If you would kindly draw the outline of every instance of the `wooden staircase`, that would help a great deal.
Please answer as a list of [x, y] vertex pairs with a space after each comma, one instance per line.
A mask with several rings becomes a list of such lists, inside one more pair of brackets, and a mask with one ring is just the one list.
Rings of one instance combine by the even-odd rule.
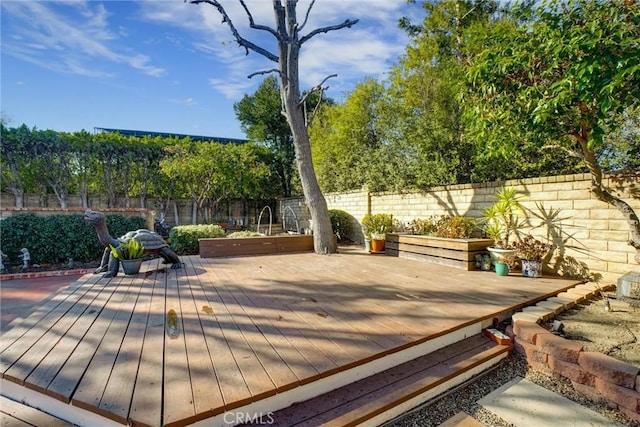
[[500, 345], [483, 335], [479, 334], [445, 347], [423, 356], [306, 401], [295, 404], [271, 415], [276, 426], [336, 426], [379, 425], [434, 397], [480, 373], [506, 357], [512, 345]]

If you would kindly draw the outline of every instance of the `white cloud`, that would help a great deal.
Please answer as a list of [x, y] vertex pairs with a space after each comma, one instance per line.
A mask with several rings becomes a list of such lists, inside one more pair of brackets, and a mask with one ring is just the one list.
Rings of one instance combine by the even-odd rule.
[[[316, 28], [340, 24], [347, 19], [360, 19], [355, 26], [315, 36], [304, 45], [301, 54], [300, 69], [301, 89], [309, 88], [321, 82], [327, 75], [337, 73], [339, 78], [330, 80], [328, 84], [346, 87], [345, 80], [358, 81], [370, 76], [381, 77], [402, 52], [408, 40], [404, 32], [397, 27], [398, 20], [407, 10], [405, 2], [398, 0], [322, 0], [315, 3], [301, 35], [307, 34]], [[227, 98], [236, 99], [257, 84], [253, 81], [248, 81], [246, 76], [257, 71], [273, 68], [277, 65], [253, 51], [246, 57], [244, 48], [238, 46], [228, 26], [221, 22], [222, 18], [216, 9], [206, 4], [195, 5], [169, 2], [144, 2], [145, 18], [179, 27], [191, 34], [191, 45], [196, 51], [217, 61], [216, 76], [210, 79], [211, 86]], [[246, 12], [237, 1], [222, 2], [229, 16], [242, 37], [277, 54], [276, 45], [272, 35], [266, 32], [250, 29]], [[266, 0], [247, 2], [256, 24], [273, 27], [274, 21], [272, 3]], [[300, 0], [297, 9], [297, 17], [300, 24], [304, 21], [310, 0]]]
[[31, 63], [54, 71], [98, 77], [106, 77], [114, 74], [104, 69], [110, 64], [124, 64], [151, 76], [159, 76], [165, 73], [164, 69], [153, 65], [147, 56], [136, 53], [129, 53], [129, 47], [118, 44], [122, 31], [112, 31], [109, 27], [109, 14], [102, 3], [94, 2], [13, 2], [2, 2], [2, 14], [11, 18], [12, 31], [16, 33], [8, 42], [6, 38], [2, 50], [16, 57]]

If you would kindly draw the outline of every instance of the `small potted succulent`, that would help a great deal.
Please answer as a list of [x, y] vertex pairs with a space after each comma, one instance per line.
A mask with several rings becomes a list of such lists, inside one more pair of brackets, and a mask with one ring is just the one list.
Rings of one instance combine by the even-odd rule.
[[145, 247], [135, 239], [131, 239], [127, 242], [122, 242], [116, 247], [112, 245], [109, 245], [113, 256], [119, 260], [122, 266], [124, 273], [127, 275], [137, 274], [139, 272], [145, 253]]
[[515, 243], [516, 256], [517, 256], [521, 259], [523, 276], [528, 277], [542, 277], [542, 261], [551, 249], [553, 245], [540, 241], [531, 235], [527, 235], [520, 241]]

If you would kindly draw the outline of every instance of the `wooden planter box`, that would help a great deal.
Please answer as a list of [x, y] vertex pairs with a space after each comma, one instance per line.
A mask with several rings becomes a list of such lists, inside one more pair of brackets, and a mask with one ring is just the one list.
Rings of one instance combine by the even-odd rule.
[[475, 270], [475, 254], [488, 254], [487, 247], [493, 245], [493, 240], [489, 239], [455, 239], [416, 235], [410, 235], [386, 233], [386, 254], [392, 256], [404, 257], [422, 260], [436, 264], [467, 270]]
[[279, 236], [245, 237], [243, 238], [211, 238], [199, 239], [199, 253], [201, 258], [209, 258], [231, 256], [253, 255], [276, 254], [295, 252], [300, 252], [313, 251], [314, 247], [313, 239], [313, 235], [283, 235]]

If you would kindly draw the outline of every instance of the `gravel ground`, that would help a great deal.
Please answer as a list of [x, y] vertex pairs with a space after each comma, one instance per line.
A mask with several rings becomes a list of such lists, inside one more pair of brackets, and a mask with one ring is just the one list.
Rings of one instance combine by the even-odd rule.
[[631, 422], [618, 411], [603, 405], [594, 403], [575, 392], [570, 382], [562, 377], [551, 377], [528, 367], [525, 359], [513, 350], [508, 357], [491, 370], [448, 392], [436, 399], [416, 408], [385, 424], [384, 427], [404, 427], [415, 426], [426, 427], [437, 426], [449, 418], [462, 411], [472, 416], [487, 427], [506, 427], [512, 425], [481, 407], [477, 401], [504, 384], [518, 377], [523, 377], [539, 385], [593, 410], [612, 420], [612, 425], [635, 427], [640, 427], [640, 423]]

